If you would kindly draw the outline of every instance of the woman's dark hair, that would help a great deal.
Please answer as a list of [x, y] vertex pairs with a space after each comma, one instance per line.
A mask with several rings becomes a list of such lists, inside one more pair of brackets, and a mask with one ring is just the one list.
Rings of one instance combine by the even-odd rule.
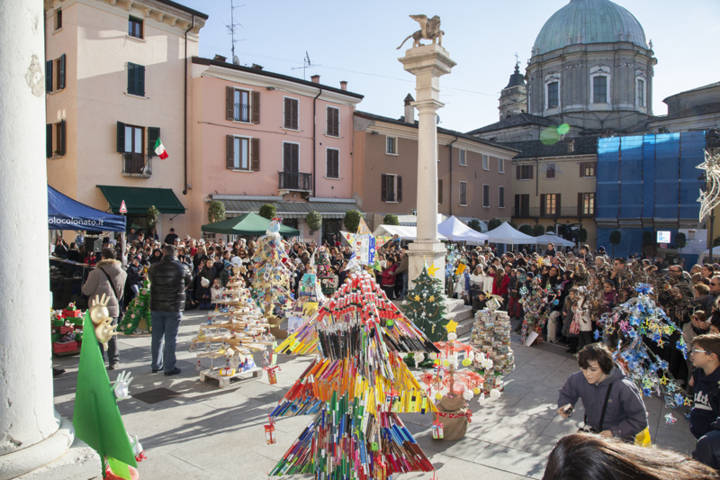
[[608, 348], [603, 344], [598, 342], [584, 346], [578, 353], [578, 363], [581, 369], [588, 369], [590, 361], [597, 361], [603, 373], [608, 374], [610, 373], [614, 365], [612, 355]]
[[556, 445], [549, 456], [543, 480], [701, 480], [720, 479], [720, 475], [713, 469], [673, 451], [632, 445], [615, 440], [602, 438], [596, 435], [578, 433], [563, 437]]
[[115, 259], [115, 253], [113, 249], [106, 247], [102, 249], [102, 253], [101, 254], [103, 259]]

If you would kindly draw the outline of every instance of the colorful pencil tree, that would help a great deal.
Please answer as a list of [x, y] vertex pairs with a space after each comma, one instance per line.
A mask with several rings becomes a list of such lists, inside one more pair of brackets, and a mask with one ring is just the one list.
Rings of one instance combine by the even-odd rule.
[[359, 271], [352, 274], [329, 301], [322, 306], [315, 317], [290, 336], [277, 348], [277, 352], [305, 354], [316, 352], [320, 354], [289, 390], [270, 415], [270, 419], [285, 415], [315, 414], [316, 416], [269, 474], [273, 476], [297, 474], [314, 474], [316, 479], [387, 479], [391, 474], [415, 471], [432, 471], [433, 467], [397, 414], [409, 412], [436, 412], [436, 407], [402, 360], [402, 356], [411, 351], [438, 353], [437, 349], [428, 339], [386, 296], [368, 272]]

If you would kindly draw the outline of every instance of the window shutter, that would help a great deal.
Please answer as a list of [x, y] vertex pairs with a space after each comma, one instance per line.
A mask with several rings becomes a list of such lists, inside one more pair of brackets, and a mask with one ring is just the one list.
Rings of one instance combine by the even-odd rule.
[[136, 85], [138, 89], [138, 95], [145, 96], [145, 66], [137, 65], [136, 68], [136, 74], [137, 78], [136, 81]]
[[396, 201], [401, 203], [402, 199], [402, 177], [398, 175], [396, 178], [397, 178], [397, 188]]
[[252, 91], [252, 114], [251, 122], [255, 124], [260, 124], [260, 93], [256, 91]]
[[561, 214], [561, 194], [556, 194], [556, 211], [555, 215], [559, 217]]
[[516, 179], [521, 179], [521, 167], [522, 166], [518, 165], [516, 167]]
[[546, 206], [546, 194], [541, 194], [540, 197], [540, 214], [541, 216], [545, 216]]
[[577, 215], [578, 217], [582, 216], [583, 212], [583, 195], [582, 193], [578, 193], [577, 204]]
[[65, 89], [66, 73], [66, 55], [64, 54], [59, 57], [58, 61], [57, 84], [58, 89]]
[[381, 201], [385, 202], [386, 200], [387, 202], [387, 175], [382, 174], [381, 177]]
[[156, 141], [160, 138], [160, 127], [148, 127], [147, 130], [148, 143], [147, 144], [147, 150], [148, 158], [152, 158], [152, 157], [156, 156], [155, 151], [155, 145]]
[[254, 137], [251, 141], [251, 171], [260, 171], [260, 151], [259, 147], [260, 139]]
[[53, 61], [49, 59], [46, 63], [45, 77], [46, 87], [46, 93], [52, 92], [53, 88]]
[[125, 137], [125, 125], [121, 122], [117, 121], [116, 147], [116, 151], [120, 153], [124, 153]]
[[234, 169], [234, 154], [233, 150], [234, 146], [234, 137], [231, 135], [226, 135], [226, 167], [229, 169]]
[[128, 62], [127, 65], [127, 93], [133, 94], [136, 92], [135, 81], [135, 64]]
[[333, 135], [333, 115], [334, 117], [333, 109], [328, 107], [327, 109], [326, 107], [326, 131], [327, 135]]
[[443, 183], [442, 179], [439, 179], [438, 182], [438, 203], [442, 203], [443, 191]]
[[57, 148], [56, 153], [59, 155], [65, 155], [66, 151], [66, 123], [63, 119], [57, 126], [58, 130], [57, 139]]
[[227, 86], [226, 89], [226, 120], [234, 120], [234, 88]]
[[46, 158], [51, 158], [53, 153], [52, 146], [52, 139], [53, 133], [52, 124], [46, 124]]

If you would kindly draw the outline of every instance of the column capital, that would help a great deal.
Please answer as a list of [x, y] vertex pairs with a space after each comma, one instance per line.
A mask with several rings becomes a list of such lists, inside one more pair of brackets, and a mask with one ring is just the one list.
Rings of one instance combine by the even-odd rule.
[[413, 106], [418, 109], [419, 115], [425, 112], [434, 113], [437, 109], [442, 108], [445, 104], [433, 98], [421, 100], [412, 103]]
[[415, 75], [430, 74], [434, 77], [450, 73], [451, 69], [457, 64], [450, 57], [448, 52], [442, 47], [436, 44], [430, 44], [406, 50], [405, 56], [398, 59], [403, 65], [405, 70]]

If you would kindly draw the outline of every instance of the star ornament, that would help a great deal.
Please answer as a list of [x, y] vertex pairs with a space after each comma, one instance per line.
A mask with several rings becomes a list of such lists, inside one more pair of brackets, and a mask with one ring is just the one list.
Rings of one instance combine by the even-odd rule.
[[432, 277], [436, 277], [436, 274], [439, 269], [434, 263], [427, 268], [428, 274]]
[[450, 320], [445, 326], [446, 331], [449, 333], [456, 333], [456, 329], [458, 325], [458, 323], [453, 320]]

